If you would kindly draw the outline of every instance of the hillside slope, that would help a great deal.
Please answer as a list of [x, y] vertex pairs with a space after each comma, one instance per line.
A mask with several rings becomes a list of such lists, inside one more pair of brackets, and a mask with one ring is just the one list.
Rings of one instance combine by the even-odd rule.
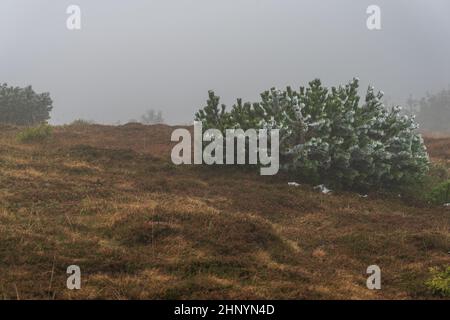
[[[371, 195], [365, 198], [353, 193], [320, 194], [309, 186], [290, 187], [286, 176], [261, 177], [257, 173], [225, 167], [175, 166], [170, 163], [170, 136], [173, 126], [144, 126], [135, 124], [115, 127], [94, 125], [56, 127], [52, 140], [39, 144], [20, 144], [15, 139], [17, 128], [0, 127], [0, 297], [7, 299], [66, 299], [97, 298], [119, 299], [218, 298], [345, 299], [390, 299], [433, 298], [423, 283], [430, 277], [428, 268], [450, 266], [450, 211], [442, 207], [413, 206], [400, 198]], [[372, 292], [366, 288], [366, 268], [373, 264], [380, 265], [382, 272], [382, 290]], [[81, 266], [82, 290], [66, 290], [66, 268], [73, 264]], [[430, 148], [433, 158], [440, 158], [443, 144], [448, 152], [450, 143], [430, 139], [426, 142], [440, 147]]]

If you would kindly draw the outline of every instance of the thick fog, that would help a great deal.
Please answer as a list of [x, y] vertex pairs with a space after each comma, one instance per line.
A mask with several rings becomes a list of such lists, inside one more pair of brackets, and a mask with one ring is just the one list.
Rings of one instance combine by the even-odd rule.
[[[226, 104], [232, 104], [237, 96], [251, 101], [259, 98], [259, 93], [271, 87], [300, 86], [317, 77], [321, 78], [325, 85], [338, 85], [358, 75], [364, 90], [369, 83], [385, 92], [389, 102], [403, 104], [410, 93], [417, 97], [447, 87], [450, 83], [450, 2], [446, 0], [417, 1], [409, 0], [338, 0], [110, 0], [1, 0], [0, 5], [0, 81], [19, 86], [32, 85], [38, 92], [49, 91], [54, 101], [51, 123], [60, 124], [81, 118], [104, 123], [125, 122], [132, 118], [137, 119], [148, 109], [162, 110], [169, 124], [191, 123], [195, 111], [204, 105], [208, 89], [214, 89]], [[371, 3], [381, 7], [381, 30], [369, 30], [366, 25], [367, 16], [366, 9]], [[67, 6], [75, 4], [81, 8], [81, 30], [67, 30]]]

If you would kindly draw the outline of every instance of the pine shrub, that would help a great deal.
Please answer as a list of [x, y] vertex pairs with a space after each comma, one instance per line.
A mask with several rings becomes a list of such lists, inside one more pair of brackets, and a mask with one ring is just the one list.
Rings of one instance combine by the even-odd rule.
[[244, 104], [240, 98], [228, 113], [225, 105], [219, 105], [220, 98], [210, 91], [207, 106], [196, 113], [195, 119], [202, 122], [204, 130], [211, 128], [220, 129], [224, 134], [226, 129], [280, 129], [280, 167], [294, 176], [314, 183], [325, 183], [336, 187], [366, 189], [376, 187], [388, 187], [411, 183], [422, 177], [428, 169], [429, 161], [425, 146], [421, 137], [416, 131], [417, 127], [413, 117], [402, 115], [400, 107], [386, 108], [381, 101], [383, 94], [369, 87], [362, 103], [358, 94], [358, 79], [354, 79], [344, 86], [328, 88], [322, 86], [321, 81], [317, 79], [296, 91], [289, 87], [284, 90], [271, 89], [262, 93], [260, 102]]

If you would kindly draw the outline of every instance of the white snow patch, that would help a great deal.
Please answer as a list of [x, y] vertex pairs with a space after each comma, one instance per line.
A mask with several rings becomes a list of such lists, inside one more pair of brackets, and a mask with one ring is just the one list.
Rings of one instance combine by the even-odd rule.
[[316, 190], [317, 190], [317, 189], [324, 194], [328, 194], [332, 192], [333, 191], [329, 189], [323, 184], [319, 185], [318, 185], [313, 188]]

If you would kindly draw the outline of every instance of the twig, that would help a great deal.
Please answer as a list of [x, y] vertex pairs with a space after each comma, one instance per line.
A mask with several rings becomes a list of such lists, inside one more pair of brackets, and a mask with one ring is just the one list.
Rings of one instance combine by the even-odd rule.
[[16, 296], [17, 300], [21, 300], [20, 297], [18, 290], [18, 289], [15, 283], [14, 282], [15, 293], [16, 291]]
[[48, 291], [49, 297], [50, 298], [51, 291], [53, 279], [55, 266], [56, 255], [54, 255], [53, 263], [52, 268], [51, 274], [49, 287]]

